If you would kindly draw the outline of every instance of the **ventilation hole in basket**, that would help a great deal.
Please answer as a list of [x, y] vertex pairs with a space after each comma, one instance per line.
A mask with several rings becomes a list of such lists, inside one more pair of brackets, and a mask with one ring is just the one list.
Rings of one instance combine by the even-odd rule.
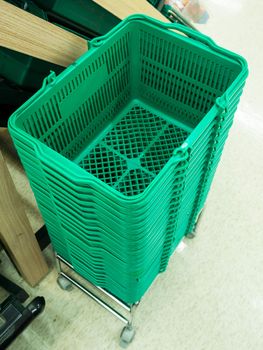
[[106, 183], [112, 186], [116, 183], [127, 169], [126, 161], [106, 148], [101, 145], [99, 145], [89, 153], [79, 164], [81, 167]]
[[142, 166], [146, 168], [150, 171], [154, 173], [158, 174], [159, 172], [171, 157], [174, 150], [180, 146], [186, 139], [189, 134], [188, 132], [174, 125], [169, 125], [162, 134], [156, 142], [154, 143], [141, 160]]
[[137, 105], [131, 109], [103, 140], [108, 146], [121, 153], [129, 158], [136, 158], [140, 156], [140, 155], [156, 136], [160, 131], [165, 124], [165, 121], [156, 115]]
[[128, 172], [128, 173], [124, 178], [116, 187], [117, 190], [128, 196], [138, 195], [144, 191], [152, 181], [154, 178], [154, 176], [150, 175], [142, 170], [143, 169], [133, 169]]
[[111, 46], [108, 50], [105, 55], [106, 57], [106, 63], [108, 74], [110, 74], [115, 71], [117, 66], [128, 60], [129, 56], [129, 37], [130, 33], [126, 33], [125, 35], [118, 40], [115, 41], [114, 45]]

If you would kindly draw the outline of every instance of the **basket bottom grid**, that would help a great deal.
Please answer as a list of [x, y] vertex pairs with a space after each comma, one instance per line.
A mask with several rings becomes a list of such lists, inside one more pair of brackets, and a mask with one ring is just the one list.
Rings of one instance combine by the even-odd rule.
[[172, 156], [174, 150], [183, 144], [191, 130], [185, 126], [173, 119], [137, 100], [134, 100], [124, 109], [119, 114], [113, 122], [105, 128], [95, 140], [85, 148], [75, 160], [78, 165], [98, 178], [107, 184], [113, 187], [125, 195], [130, 196], [136, 195], [142, 193], [164, 166]]

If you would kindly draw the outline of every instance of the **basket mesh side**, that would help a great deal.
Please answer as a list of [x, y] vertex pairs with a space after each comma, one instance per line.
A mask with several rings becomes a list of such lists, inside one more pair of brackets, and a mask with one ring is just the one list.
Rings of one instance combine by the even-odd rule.
[[180, 119], [192, 127], [197, 125], [203, 117], [215, 103], [216, 98], [222, 94], [235, 78], [237, 74], [231, 64], [227, 65], [224, 61], [216, 58], [208, 53], [195, 49], [190, 45], [179, 45], [176, 40], [172, 41], [158, 35], [153, 31], [140, 29], [140, 56], [141, 68], [140, 72], [141, 92], [144, 98], [149, 100], [160, 108], [171, 113], [178, 112]]
[[144, 191], [145, 189], [151, 182], [154, 178], [154, 176], [145, 172], [143, 169], [134, 169], [127, 172], [127, 173], [117, 185], [116, 188], [118, 190], [124, 194], [128, 196], [131, 196], [136, 195]]
[[80, 166], [109, 185], [114, 187], [119, 191], [128, 196], [136, 195], [144, 191], [172, 156], [174, 150], [184, 142], [189, 133], [181, 128], [167, 121], [156, 114], [151, 112], [142, 106], [136, 103], [121, 119], [93, 149], [78, 162]]
[[94, 138], [116, 115], [124, 106], [130, 98], [130, 62], [129, 41], [130, 33], [126, 32], [115, 41], [109, 49], [103, 52], [97, 57], [92, 59], [84, 66], [77, 66], [70, 78], [66, 80], [62, 86], [56, 89], [54, 93], [47, 98], [40, 104], [35, 104], [34, 109], [24, 117], [20, 127], [25, 131], [57, 152], [70, 159], [73, 160], [86, 144], [88, 140]]

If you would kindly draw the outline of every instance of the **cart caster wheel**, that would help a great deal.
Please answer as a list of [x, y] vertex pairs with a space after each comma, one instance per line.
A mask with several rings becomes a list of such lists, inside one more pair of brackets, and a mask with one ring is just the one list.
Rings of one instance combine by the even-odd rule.
[[189, 232], [191, 233], [186, 234], [186, 237], [189, 239], [194, 239], [196, 236], [197, 235], [193, 232]]
[[122, 348], [126, 348], [132, 341], [133, 340], [135, 335], [135, 331], [133, 327], [131, 326], [125, 326], [122, 331], [120, 337], [120, 345]]
[[66, 291], [70, 291], [74, 288], [73, 287], [72, 283], [62, 276], [58, 276], [57, 279], [57, 283], [61, 289]]

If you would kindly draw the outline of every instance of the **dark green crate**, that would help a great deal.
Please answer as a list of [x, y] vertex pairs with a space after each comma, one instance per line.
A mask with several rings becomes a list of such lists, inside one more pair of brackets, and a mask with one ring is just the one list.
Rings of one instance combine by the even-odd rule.
[[0, 78], [0, 93], [1, 101], [0, 103], [6, 105], [16, 105], [18, 106], [25, 102], [28, 98], [32, 96], [32, 93], [25, 91], [22, 90], [17, 86], [2, 78]]
[[44, 78], [49, 72], [51, 69], [59, 73], [64, 69], [57, 65], [19, 53], [5, 48], [0, 48], [0, 74], [7, 80], [15, 84], [19, 87], [29, 91], [34, 91], [38, 89], [41, 85]]
[[77, 32], [78, 28], [84, 32], [88, 30], [92, 33], [94, 33], [97, 35], [104, 35], [116, 25], [121, 21], [118, 18], [91, 0], [35, 0], [35, 3], [49, 13], [55, 22], [57, 17], [63, 22], [69, 21], [73, 26], [75, 24]]

